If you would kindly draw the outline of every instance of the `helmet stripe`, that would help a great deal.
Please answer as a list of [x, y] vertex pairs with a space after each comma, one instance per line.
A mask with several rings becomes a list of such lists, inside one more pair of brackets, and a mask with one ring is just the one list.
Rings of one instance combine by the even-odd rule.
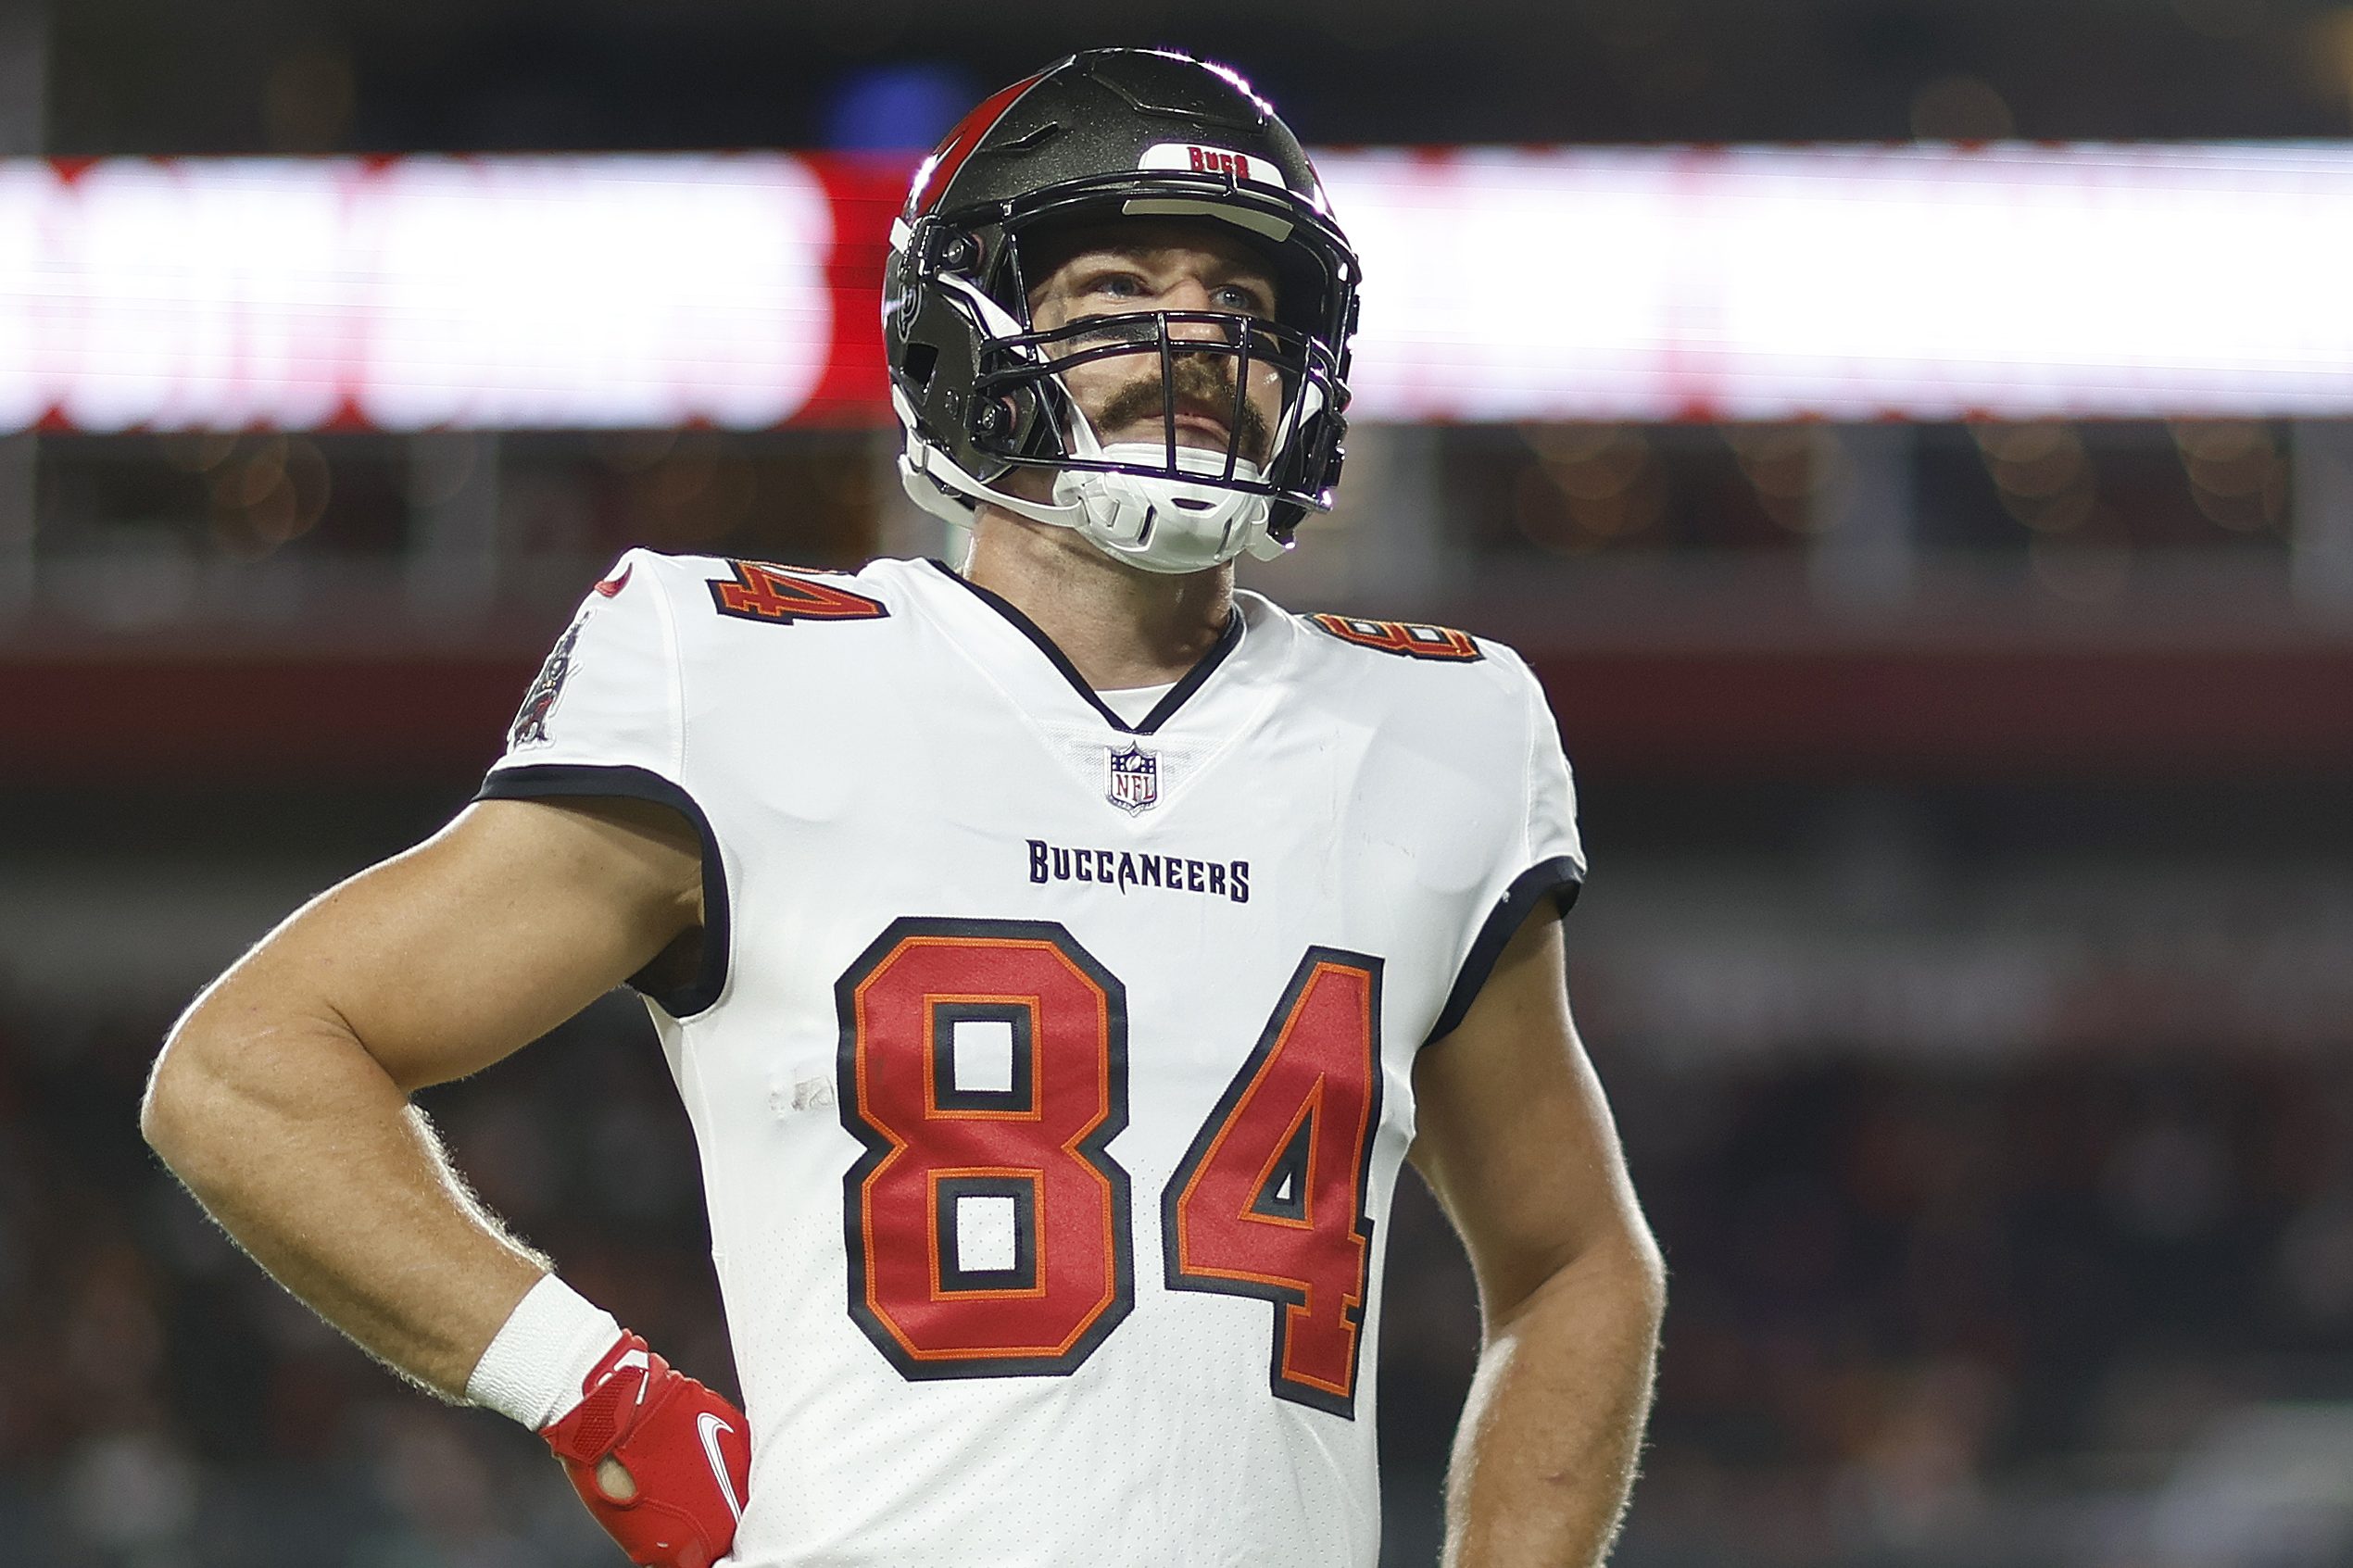
[[1027, 90], [1048, 73], [1042, 72], [1012, 84], [988, 97], [963, 119], [915, 171], [905, 210], [908, 217], [921, 217], [1001, 116]]

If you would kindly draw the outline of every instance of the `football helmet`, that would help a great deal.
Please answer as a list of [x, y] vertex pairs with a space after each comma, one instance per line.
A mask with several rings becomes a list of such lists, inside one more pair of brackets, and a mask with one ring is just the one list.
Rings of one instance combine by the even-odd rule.
[[[919, 506], [966, 527], [982, 503], [1078, 531], [1114, 558], [1161, 573], [1198, 571], [1240, 554], [1279, 555], [1305, 513], [1328, 509], [1341, 467], [1350, 346], [1358, 318], [1358, 263], [1298, 142], [1268, 105], [1233, 70], [1168, 51], [1107, 49], [1076, 54], [985, 100], [919, 168], [892, 234], [882, 312], [894, 408], [905, 432], [901, 478]], [[1042, 271], [1037, 241], [1057, 231], [1125, 218], [1204, 220], [1223, 223], [1271, 263], [1277, 291], [1273, 314], [1167, 310], [1085, 317], [1041, 331], [1032, 321], [1027, 294]], [[1163, 439], [1102, 441], [1063, 379], [1066, 370], [1112, 358], [1133, 359], [1138, 381], [1157, 381]], [[1225, 448], [1178, 443], [1179, 383], [1189, 399], [1224, 402]], [[1022, 468], [1051, 471], [1051, 500], [1014, 493], [1003, 482]], [[1271, 382], [1275, 411], [1269, 419], [1257, 403]]]

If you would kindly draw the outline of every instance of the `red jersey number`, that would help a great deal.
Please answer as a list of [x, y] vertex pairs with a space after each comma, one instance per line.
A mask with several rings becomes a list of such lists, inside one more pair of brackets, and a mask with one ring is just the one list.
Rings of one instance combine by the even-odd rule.
[[[865, 1149], [844, 1177], [849, 1313], [885, 1357], [907, 1378], [1064, 1374], [1076, 1369], [1133, 1309], [1129, 1178], [1105, 1149], [1127, 1122], [1125, 987], [1056, 922], [904, 918], [893, 923], [837, 982], [839, 1115]], [[1366, 1210], [1371, 1148], [1380, 1111], [1378, 959], [1316, 947], [1304, 957], [1259, 1038], [1163, 1195], [1166, 1287], [1272, 1300], [1271, 1387], [1276, 1396], [1353, 1418], [1374, 1229]]]
[[1277, 1397], [1352, 1415], [1371, 1256], [1372, 1222], [1365, 1210], [1370, 1160], [1380, 1099], [1378, 1036], [1380, 960], [1321, 947], [1308, 950], [1258, 1042], [1164, 1191], [1163, 1229], [1169, 1288], [1262, 1297], [1276, 1303], [1270, 1383]]
[[897, 921], [837, 982], [839, 1115], [866, 1150], [844, 1178], [850, 1314], [884, 1355], [908, 1378], [1060, 1374], [1074, 1371], [1133, 1307], [1128, 1176], [1103, 1150], [1127, 1120], [1125, 989], [1054, 922], [905, 919]]

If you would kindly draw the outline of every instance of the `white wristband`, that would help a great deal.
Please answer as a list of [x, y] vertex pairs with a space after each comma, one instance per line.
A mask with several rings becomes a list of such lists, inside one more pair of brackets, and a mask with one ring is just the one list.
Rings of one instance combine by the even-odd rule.
[[472, 1372], [464, 1393], [471, 1403], [496, 1410], [536, 1432], [568, 1413], [583, 1399], [583, 1383], [623, 1334], [616, 1320], [562, 1283], [551, 1273], [542, 1277], [516, 1306]]

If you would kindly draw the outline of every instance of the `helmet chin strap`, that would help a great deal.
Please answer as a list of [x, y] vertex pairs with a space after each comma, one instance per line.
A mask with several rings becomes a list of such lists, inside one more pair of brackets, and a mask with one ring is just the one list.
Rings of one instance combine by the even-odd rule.
[[[963, 470], [945, 451], [917, 436], [915, 420], [902, 393], [894, 387], [890, 394], [906, 438], [898, 464], [903, 488], [920, 508], [959, 527], [971, 528], [974, 509], [980, 504], [991, 505], [1040, 522], [1076, 529], [1082, 526], [1085, 508], [1076, 502], [1043, 503], [997, 489]], [[943, 494], [942, 484], [958, 495]]]
[[[1087, 470], [1063, 470], [1055, 477], [1051, 503], [1017, 495], [977, 480], [935, 445], [919, 439], [901, 394], [892, 389], [908, 438], [899, 464], [906, 492], [923, 508], [960, 527], [972, 524], [971, 506], [986, 503], [1038, 522], [1073, 529], [1114, 558], [1142, 570], [1168, 575], [1200, 571], [1227, 562], [1247, 550], [1261, 560], [1277, 558], [1284, 551], [1267, 533], [1268, 499], [1229, 488], [1222, 482], [1227, 462], [1222, 453], [1179, 445], [1174, 449], [1178, 470], [1202, 476], [1203, 483], [1166, 476]], [[1064, 388], [1072, 457], [1146, 467], [1165, 467], [1170, 449], [1157, 442], [1102, 444]], [[1233, 476], [1255, 483], [1263, 471], [1253, 462], [1236, 458]], [[942, 494], [943, 483], [963, 497]]]
[[[1074, 408], [1069, 436], [1074, 458], [1155, 468], [1167, 466], [1172, 453], [1177, 470], [1202, 476], [1206, 483], [1120, 471], [1067, 469], [1057, 475], [1053, 491], [1057, 501], [1076, 502], [1085, 513], [1078, 531], [1112, 557], [1146, 571], [1166, 573], [1190, 572], [1219, 565], [1250, 549], [1266, 558], [1280, 551], [1266, 535], [1267, 499], [1225, 486], [1226, 455], [1206, 449], [1152, 442], [1101, 444], [1085, 415]], [[1258, 465], [1236, 457], [1233, 477], [1254, 483], [1262, 477]]]

